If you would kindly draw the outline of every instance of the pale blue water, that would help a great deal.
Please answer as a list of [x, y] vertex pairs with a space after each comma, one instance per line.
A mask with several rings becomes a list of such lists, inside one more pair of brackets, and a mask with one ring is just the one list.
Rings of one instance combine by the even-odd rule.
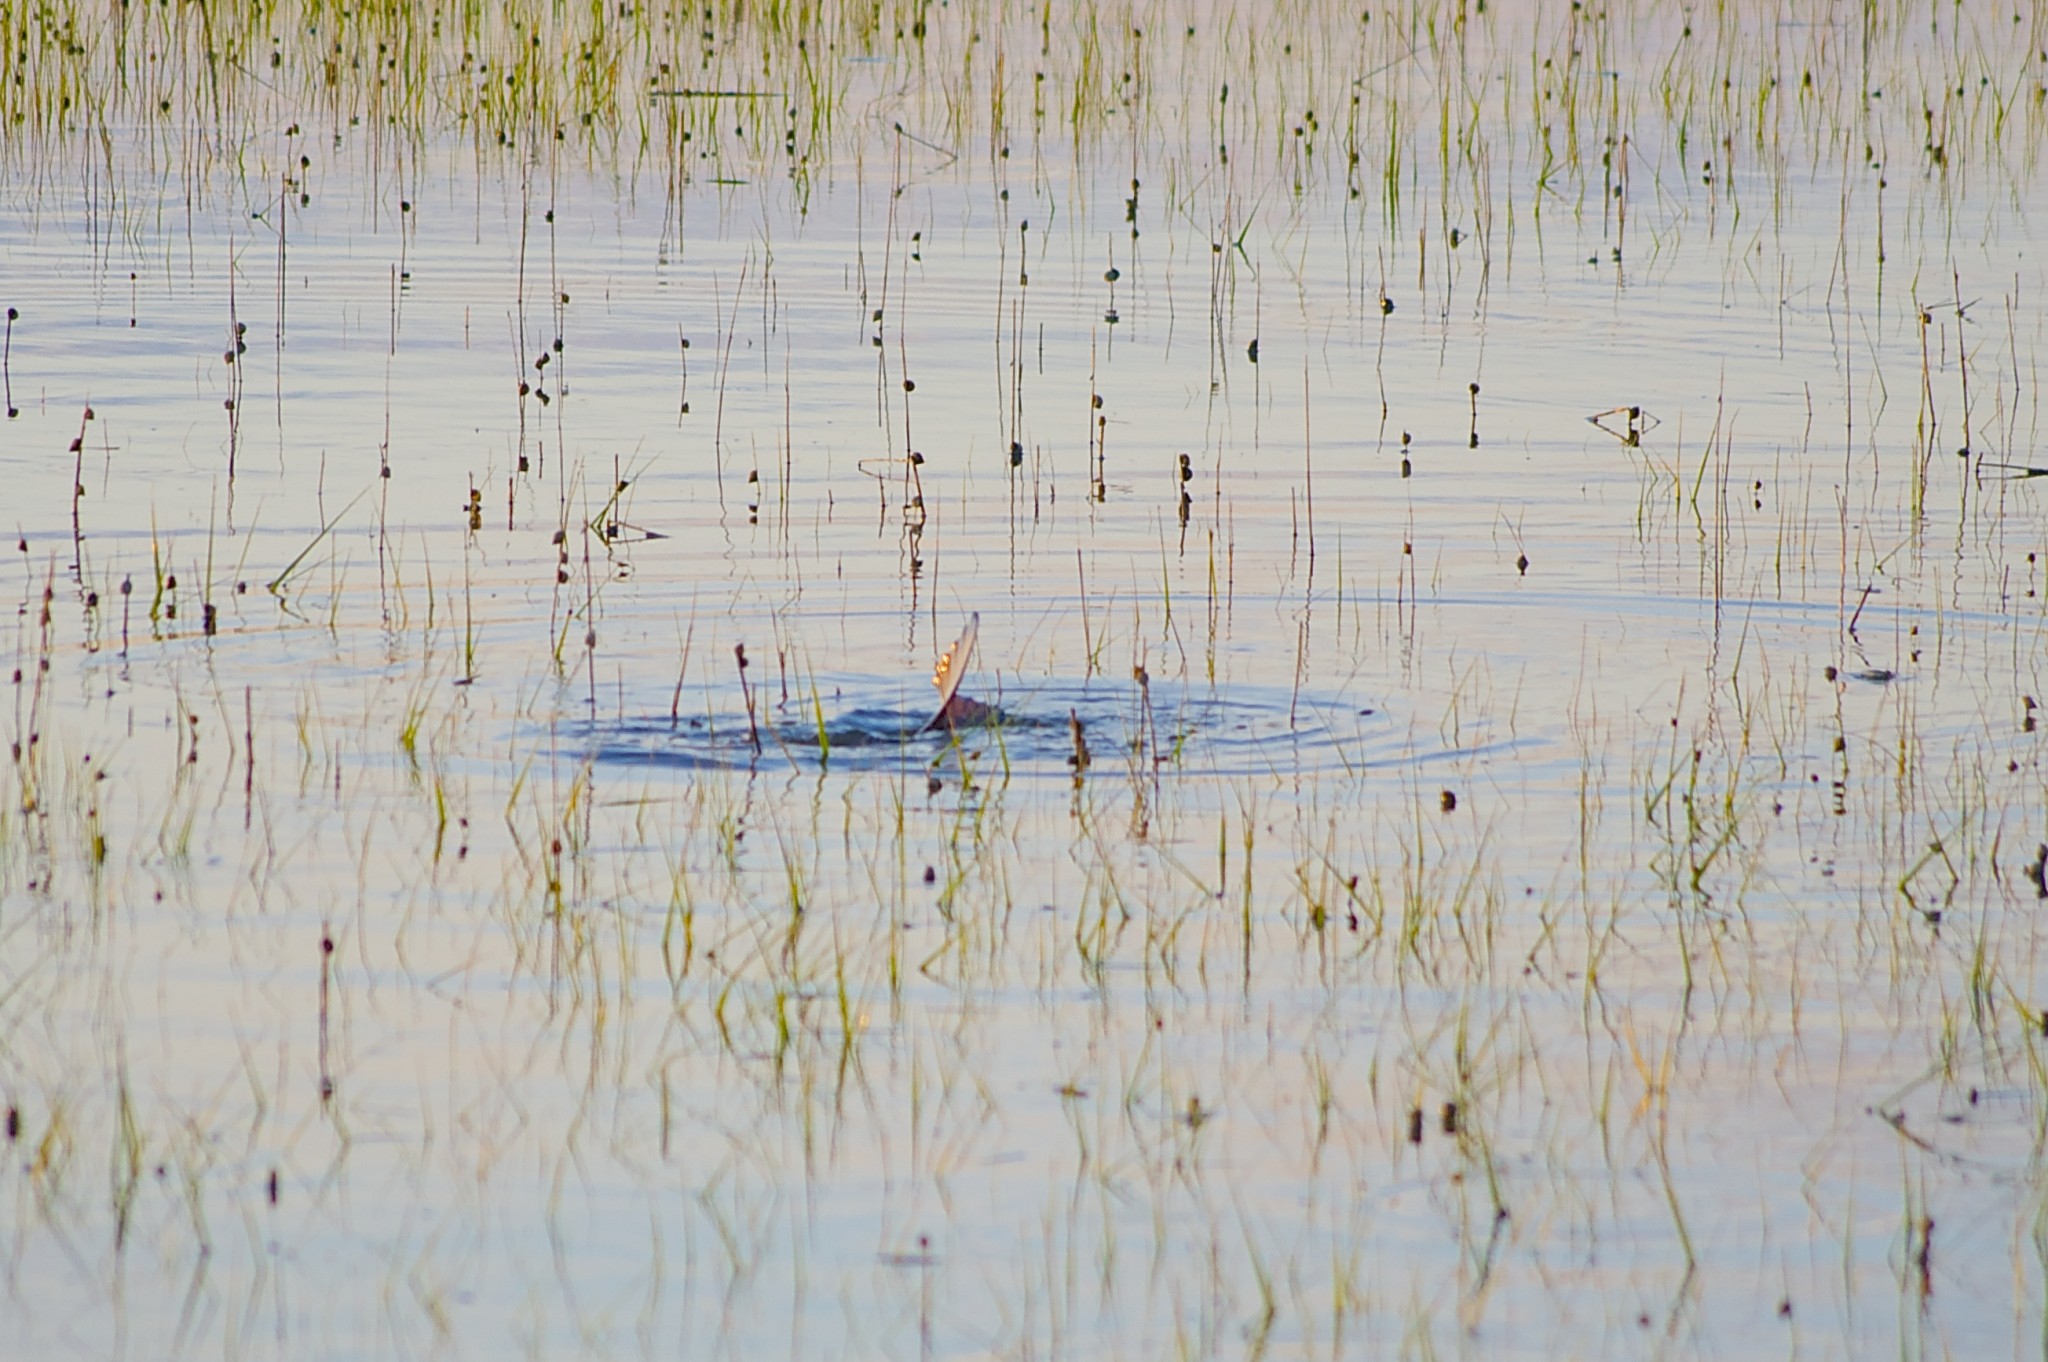
[[[0, 177], [0, 302], [14, 308], [0, 449], [13, 682], [0, 851], [0, 1208], [7, 1336], [34, 1356], [2035, 1356], [2044, 1330], [2042, 758], [2048, 535], [2038, 451], [2041, 20], [1977, 5], [1906, 15], [1735, 15], [1301, 12], [1291, 51], [1205, 7], [1116, 12], [1097, 33], [941, 5], [929, 51], [812, 52], [836, 120], [794, 181], [775, 117], [700, 98], [634, 98], [621, 142], [497, 145], [445, 121], [470, 77], [444, 74], [416, 139], [256, 65], [220, 135], [177, 77], [170, 127], [13, 138]], [[971, 611], [982, 623], [969, 687], [997, 721], [933, 734], [931, 663]], [[687, 106], [699, 158], [671, 191], [664, 99]], [[702, 68], [665, 79], [735, 90], [757, 77], [744, 51]], [[1068, 135], [1083, 54], [1113, 91]], [[1010, 97], [1005, 139], [986, 126], [997, 48]]]

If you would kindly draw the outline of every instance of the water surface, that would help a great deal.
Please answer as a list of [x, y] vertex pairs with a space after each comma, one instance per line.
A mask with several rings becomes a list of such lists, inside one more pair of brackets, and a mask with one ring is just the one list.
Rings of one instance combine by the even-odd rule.
[[[2038, 1355], [2044, 1328], [2044, 672], [2048, 541], [2039, 442], [2044, 21], [1992, 7], [1732, 10], [955, 5], [350, 13], [309, 5], [29, 15], [0, 37], [0, 301], [11, 307], [0, 452], [14, 616], [8, 797], [0, 809], [0, 1081], [6, 1318], [35, 1355], [1408, 1356]], [[974, 611], [988, 725], [927, 734], [933, 659]]]

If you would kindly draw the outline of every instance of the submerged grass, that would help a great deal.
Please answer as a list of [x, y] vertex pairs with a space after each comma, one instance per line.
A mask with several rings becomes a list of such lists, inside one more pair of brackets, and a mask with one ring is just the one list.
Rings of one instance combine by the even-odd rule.
[[[2039, 266], [2017, 247], [2040, 208], [2048, 20], [1991, 6], [1589, 7], [933, 3], [633, 5], [48, 4], [0, 21], [0, 241], [89, 257], [96, 298], [224, 276], [230, 349], [177, 382], [224, 406], [222, 510], [179, 482], [205, 450], [181, 388], [84, 366], [30, 280], [10, 274], [7, 470], [19, 476], [8, 798], [0, 803], [0, 1255], [23, 1348], [101, 1353], [474, 1350], [1113, 1356], [2023, 1352], [2042, 1332], [2048, 1088], [2040, 705], [2048, 584], [2034, 485]], [[986, 612], [1003, 718], [912, 744], [835, 740], [841, 709], [900, 707], [959, 609]], [[681, 398], [633, 406], [689, 315], [719, 347], [708, 443]], [[419, 334], [466, 355], [472, 326], [513, 370], [488, 435]], [[660, 202], [659, 269], [625, 271], [588, 241], [629, 237], [641, 195]], [[382, 251], [322, 328], [339, 220]], [[512, 282], [430, 294], [462, 199], [455, 239]], [[287, 384], [374, 348], [338, 405]], [[1687, 330], [1779, 349], [1704, 373]], [[376, 489], [327, 513], [328, 446]], [[274, 371], [276, 473], [257, 457], [264, 371]], [[1668, 343], [1675, 357], [1650, 394], [1623, 354]], [[238, 530], [237, 485], [297, 508]], [[129, 637], [129, 569], [146, 553], [146, 636]]]

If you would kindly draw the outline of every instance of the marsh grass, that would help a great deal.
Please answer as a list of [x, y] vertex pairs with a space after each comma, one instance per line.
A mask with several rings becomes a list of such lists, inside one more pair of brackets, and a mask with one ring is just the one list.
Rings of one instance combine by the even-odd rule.
[[[53, 0], [0, 22], [0, 242], [54, 254], [49, 298], [10, 270], [3, 464], [18, 483], [8, 798], [0, 807], [0, 1250], [22, 1348], [231, 1354], [458, 1350], [1252, 1356], [2022, 1351], [2040, 1337], [2048, 1064], [2038, 852], [2048, 825], [2037, 728], [2048, 593], [2035, 485], [2039, 270], [2021, 250], [2041, 203], [2045, 21], [1984, 6], [1604, 7], [1053, 4], [92, 6]], [[965, 610], [984, 611], [1014, 723], [866, 754], [829, 736], [842, 704], [912, 691]], [[86, 365], [80, 334], [127, 269], [126, 320], [173, 361]], [[636, 400], [688, 333], [713, 336], [712, 400]], [[603, 739], [667, 703], [666, 763], [607, 757]]]

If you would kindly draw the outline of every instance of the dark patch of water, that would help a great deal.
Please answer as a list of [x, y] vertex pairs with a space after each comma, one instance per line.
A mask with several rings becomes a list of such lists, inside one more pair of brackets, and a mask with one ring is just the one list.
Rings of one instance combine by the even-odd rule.
[[1026, 773], [1072, 773], [1081, 745], [1091, 772], [1154, 767], [1183, 774], [1236, 776], [1280, 772], [1357, 770], [1441, 753], [1414, 751], [1406, 730], [1371, 701], [1349, 696], [1238, 686], [1222, 691], [1195, 684], [1159, 683], [1053, 682], [991, 700], [992, 718], [987, 723], [927, 729], [932, 709], [913, 705], [899, 687], [865, 679], [839, 679], [830, 700], [794, 702], [758, 719], [759, 752], [743, 712], [651, 717], [588, 724], [581, 736], [596, 761], [681, 769], [742, 769], [767, 759], [827, 770], [880, 771], [941, 767], [955, 760], [1000, 761]]

